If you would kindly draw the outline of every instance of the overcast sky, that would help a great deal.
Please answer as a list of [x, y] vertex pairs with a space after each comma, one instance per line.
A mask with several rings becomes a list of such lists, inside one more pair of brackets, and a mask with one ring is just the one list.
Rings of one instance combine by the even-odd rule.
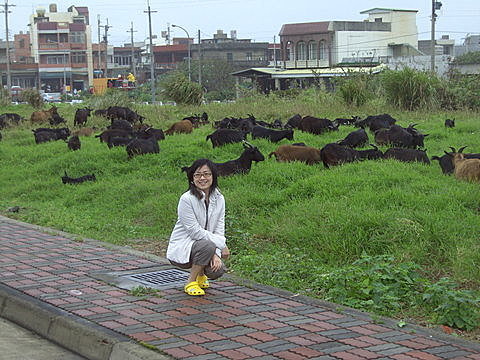
[[[152, 14], [152, 32], [159, 35], [171, 24], [176, 24], [185, 28], [193, 38], [200, 29], [202, 38], [211, 38], [218, 28], [229, 34], [231, 30], [237, 30], [237, 38], [249, 38], [258, 42], [273, 41], [273, 36], [278, 34], [283, 23], [290, 23], [337, 20], [363, 21], [366, 17], [359, 12], [376, 7], [417, 10], [418, 39], [430, 39], [430, 28], [431, 0], [399, 0], [395, 1], [355, 0], [320, 1], [314, 0], [175, 0], [150, 0], [150, 9], [157, 12]], [[130, 42], [130, 30], [132, 20], [135, 32], [133, 41], [144, 41], [148, 36], [148, 17], [144, 12], [147, 8], [147, 0], [61, 0], [46, 2], [42, 0], [9, 0], [9, 4], [16, 5], [9, 16], [10, 34], [17, 33], [21, 30], [26, 31], [30, 16], [40, 5], [48, 10], [49, 3], [56, 3], [59, 11], [64, 12], [70, 5], [87, 6], [89, 10], [93, 41], [97, 43], [97, 15], [101, 21], [105, 25], [107, 17], [110, 26], [109, 35], [109, 42], [116, 45]], [[436, 34], [437, 38], [447, 34], [456, 40], [456, 44], [461, 44], [466, 34], [480, 33], [480, 0], [440, 0], [443, 4], [441, 11], [437, 11]], [[0, 38], [5, 38], [5, 27], [2, 14], [0, 18]], [[185, 33], [179, 29], [173, 29], [172, 36], [184, 37]]]

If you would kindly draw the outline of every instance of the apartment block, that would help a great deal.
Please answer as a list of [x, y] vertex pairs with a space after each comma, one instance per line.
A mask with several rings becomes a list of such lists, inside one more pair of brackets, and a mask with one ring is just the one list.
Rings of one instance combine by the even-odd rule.
[[86, 90], [93, 82], [93, 68], [92, 49], [91, 28], [89, 24], [89, 13], [87, 7], [69, 6], [66, 12], [58, 12], [56, 4], [50, 4], [48, 13], [44, 8], [38, 8], [35, 14], [31, 14], [30, 21], [31, 53], [38, 66], [41, 89], [47, 91], [61, 91], [65, 85], [78, 90]]

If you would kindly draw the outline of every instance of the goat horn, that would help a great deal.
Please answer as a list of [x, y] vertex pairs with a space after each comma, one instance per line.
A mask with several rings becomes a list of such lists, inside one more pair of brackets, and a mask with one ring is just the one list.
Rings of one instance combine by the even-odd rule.
[[459, 150], [458, 148], [458, 153], [462, 153], [463, 151], [467, 146], [465, 146], [461, 147]]
[[453, 153], [457, 152], [455, 148], [451, 146], [452, 147], [448, 147], [452, 150]]
[[372, 144], [369, 144], [375, 149], [373, 150], [378, 150], [378, 147], [376, 145]]
[[246, 146], [250, 148], [253, 148], [253, 145], [252, 145], [246, 141], [243, 141], [244, 146]]

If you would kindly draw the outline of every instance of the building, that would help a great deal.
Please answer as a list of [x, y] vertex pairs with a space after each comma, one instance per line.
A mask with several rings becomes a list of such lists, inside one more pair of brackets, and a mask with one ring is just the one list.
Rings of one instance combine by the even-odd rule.
[[31, 51], [34, 60], [38, 65], [41, 89], [48, 91], [61, 91], [66, 85], [78, 90], [88, 89], [93, 82], [93, 65], [92, 52], [91, 29], [89, 23], [89, 13], [87, 7], [70, 6], [66, 12], [58, 12], [56, 4], [50, 4], [48, 13], [42, 8], [38, 8], [35, 14], [31, 15], [30, 20]]
[[[30, 47], [29, 34], [14, 34], [14, 41], [9, 41], [10, 49], [10, 63], [11, 85], [22, 88], [36, 87], [39, 81], [38, 64], [34, 63], [33, 59], [30, 55]], [[1, 82], [2, 85], [7, 83], [6, 45], [6, 41], [0, 40], [0, 60]]]
[[406, 55], [418, 54], [417, 43], [416, 10], [402, 10], [394, 9], [374, 8], [360, 13], [369, 16], [363, 21], [328, 21], [307, 23], [287, 24], [283, 25], [280, 31], [280, 40], [282, 51], [283, 67], [291, 69], [304, 68], [318, 68], [335, 66], [339, 64], [366, 63], [380, 62], [383, 58]]
[[[454, 56], [454, 50], [455, 40], [449, 38], [449, 35], [442, 35], [441, 39], [435, 40], [434, 49], [435, 47], [435, 55], [447, 55]], [[431, 44], [432, 44], [431, 40], [418, 40], [418, 48], [423, 54], [427, 55], [431, 55]]]
[[480, 35], [478, 34], [467, 34], [462, 45], [458, 45], [454, 47], [454, 54], [455, 56], [459, 56], [469, 52], [475, 52], [480, 51]]
[[238, 39], [235, 30], [231, 31], [230, 37], [221, 30], [217, 30], [212, 39], [201, 39], [200, 45], [195, 43], [191, 46], [192, 60], [199, 60], [199, 52], [202, 59], [209, 60], [216, 60], [220, 59], [225, 60], [234, 64], [245, 68], [263, 66], [268, 66], [269, 62], [269, 42], [252, 42], [251, 39]]
[[250, 78], [264, 91], [286, 89], [292, 86], [308, 86], [313, 83], [331, 88], [331, 78], [339, 76], [346, 76], [350, 73], [365, 71], [375, 73], [387, 67], [379, 65], [388, 62], [391, 58], [423, 55], [417, 48], [418, 44], [416, 20], [417, 10], [408, 10], [376, 8], [360, 12], [368, 17], [363, 21], [327, 21], [303, 23], [284, 24], [279, 32], [280, 37], [281, 57], [276, 69], [257, 67], [234, 73], [235, 76]]

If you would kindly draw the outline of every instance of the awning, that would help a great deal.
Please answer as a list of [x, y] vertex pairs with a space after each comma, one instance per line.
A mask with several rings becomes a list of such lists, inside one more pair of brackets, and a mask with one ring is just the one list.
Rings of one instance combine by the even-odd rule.
[[70, 78], [71, 74], [70, 70], [66, 72], [41, 72], [39, 73], [40, 77], [40, 79], [50, 79], [59, 78], [63, 79], [65, 73], [65, 77]]
[[264, 68], [252, 68], [232, 73], [233, 76], [248, 77], [265, 77], [274, 79], [291, 78], [305, 78], [328, 77], [332, 77], [347, 76], [353, 73], [378, 73], [388, 68], [385, 64], [379, 64], [381, 65], [366, 67], [356, 67], [348, 66], [342, 67], [320, 68], [298, 69], [294, 69]]

